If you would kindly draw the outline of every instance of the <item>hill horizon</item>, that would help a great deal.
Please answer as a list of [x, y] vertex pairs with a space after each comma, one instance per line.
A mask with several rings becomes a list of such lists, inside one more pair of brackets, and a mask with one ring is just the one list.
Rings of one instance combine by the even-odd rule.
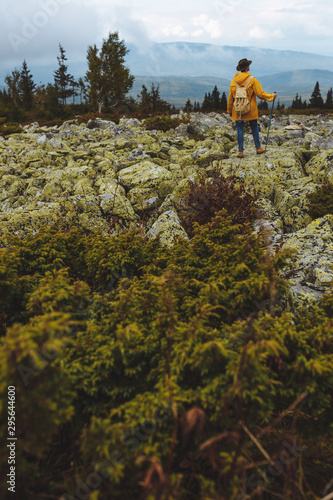
[[[143, 84], [149, 88], [151, 84], [160, 85], [160, 97], [178, 107], [183, 107], [188, 97], [192, 101], [202, 102], [205, 94], [213, 90], [215, 84], [221, 92], [229, 92], [230, 82], [236, 72], [235, 66], [241, 58], [246, 57], [253, 62], [250, 69], [251, 73], [259, 79], [265, 91], [270, 92], [277, 91], [280, 103], [289, 106], [297, 93], [308, 100], [318, 80], [324, 100], [327, 90], [333, 86], [333, 57], [290, 50], [261, 49], [256, 47], [225, 46], [201, 43], [179, 42], [169, 42], [167, 43], [149, 43], [144, 49], [130, 43], [126, 44], [129, 51], [125, 63], [135, 78], [134, 84], [129, 94], [135, 99], [140, 92]], [[27, 63], [36, 84], [53, 82], [53, 74], [57, 67], [56, 56], [54, 65], [32, 67], [27, 60]], [[68, 70], [76, 78], [83, 77], [87, 70], [86, 61], [71, 62], [70, 54], [68, 54]], [[5, 73], [0, 73], [0, 89], [5, 89], [4, 77], [16, 68], [13, 68]]]

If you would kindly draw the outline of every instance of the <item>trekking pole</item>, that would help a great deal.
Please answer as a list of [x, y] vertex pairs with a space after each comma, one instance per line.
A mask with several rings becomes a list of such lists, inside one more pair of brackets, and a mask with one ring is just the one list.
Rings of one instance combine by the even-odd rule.
[[267, 146], [268, 140], [270, 129], [272, 116], [273, 112], [275, 97], [274, 98], [272, 104], [271, 113], [269, 123], [268, 131], [266, 140], [265, 153], [267, 150]]

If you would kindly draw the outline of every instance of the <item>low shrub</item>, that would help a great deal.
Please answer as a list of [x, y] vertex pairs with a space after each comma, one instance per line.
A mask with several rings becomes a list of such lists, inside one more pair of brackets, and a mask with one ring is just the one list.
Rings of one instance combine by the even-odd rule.
[[0, 133], [7, 135], [18, 133], [22, 133], [22, 128], [20, 124], [16, 122], [6, 122], [8, 123], [3, 123], [0, 127]]
[[177, 127], [182, 123], [184, 123], [183, 119], [177, 117], [173, 118], [167, 115], [163, 115], [161, 116], [157, 116], [146, 118], [144, 121], [145, 128], [148, 130], [156, 130], [167, 131], [171, 129], [175, 129]]
[[226, 215], [231, 217], [233, 224], [240, 224], [243, 226], [250, 222], [259, 214], [255, 206], [255, 202], [258, 198], [257, 193], [250, 194], [245, 188], [244, 183], [234, 176], [226, 178], [222, 176], [218, 171], [212, 171], [209, 178], [203, 174], [194, 181], [188, 180], [188, 189], [182, 202], [178, 204], [177, 209], [183, 226], [190, 237], [194, 235], [194, 227], [195, 223], [203, 225], [211, 221], [217, 212], [225, 210]]
[[326, 176], [321, 184], [314, 192], [307, 194], [308, 205], [306, 210], [310, 217], [314, 219], [322, 217], [328, 214], [333, 214], [333, 185]]
[[[234, 224], [224, 209], [205, 224], [194, 224], [192, 241], [179, 241], [170, 249], [135, 232], [114, 236], [67, 226], [68, 222], [42, 227], [37, 234], [21, 241], [14, 237], [0, 252], [0, 293], [8, 314], [15, 314], [20, 323], [8, 318], [0, 344], [1, 436], [7, 435], [7, 387], [16, 386], [16, 433], [19, 444], [16, 449], [17, 498], [40, 500], [45, 498], [80, 499], [180, 499], [281, 498], [297, 500], [314, 500], [320, 497], [332, 478], [333, 396], [332, 293], [324, 301], [324, 309], [314, 308], [296, 315], [289, 313], [278, 314], [275, 307], [288, 286], [280, 275], [291, 255], [286, 251], [272, 256], [265, 254], [261, 239], [245, 224]], [[7, 489], [8, 457], [6, 449], [0, 456], [2, 471], [0, 486]]]

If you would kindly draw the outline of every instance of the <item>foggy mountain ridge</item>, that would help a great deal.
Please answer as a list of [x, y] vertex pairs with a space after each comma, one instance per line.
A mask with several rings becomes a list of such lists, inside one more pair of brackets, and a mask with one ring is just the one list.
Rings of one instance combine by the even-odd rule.
[[261, 76], [290, 71], [314, 69], [333, 71], [333, 57], [288, 50], [278, 50], [249, 47], [223, 46], [197, 43], [173, 42], [175, 43], [154, 43], [147, 47], [145, 51], [132, 44], [127, 44], [129, 52], [126, 58], [126, 63], [133, 75], [167, 76], [171, 75], [178, 76], [189, 76], [193, 77], [206, 75], [232, 79], [236, 71], [236, 67], [239, 60], [245, 58], [252, 60], [251, 71], [257, 75]]
[[[145, 46], [139, 47], [130, 43], [125, 43], [129, 51], [126, 57], [125, 63], [135, 77], [134, 85], [129, 94], [135, 98], [140, 94], [143, 83], [149, 89], [152, 83], [159, 85], [161, 98], [179, 107], [183, 107], [187, 99], [202, 103], [205, 93], [211, 92], [216, 84], [221, 93], [229, 91], [230, 82], [236, 72], [236, 65], [241, 58], [245, 57], [253, 61], [250, 70], [251, 74], [258, 78], [265, 91], [270, 92], [276, 91], [281, 104], [290, 105], [296, 93], [308, 100], [318, 80], [322, 96], [325, 101], [327, 90], [333, 86], [333, 57], [288, 50], [264, 49], [253, 47], [222, 46], [210, 44], [181, 42], [157, 43], [147, 42]], [[53, 74], [57, 67], [56, 59], [52, 65], [34, 67], [27, 64], [36, 84], [53, 82]], [[68, 53], [68, 70], [75, 78], [84, 77], [87, 70], [86, 60], [79, 62], [71, 63], [71, 57]], [[4, 89], [4, 78], [10, 71], [0, 75], [0, 89]]]

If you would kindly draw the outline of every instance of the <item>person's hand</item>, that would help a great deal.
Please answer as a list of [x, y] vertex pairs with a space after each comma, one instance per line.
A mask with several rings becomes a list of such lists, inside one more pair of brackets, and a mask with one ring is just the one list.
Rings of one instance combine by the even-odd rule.
[[274, 100], [277, 96], [277, 93], [275, 92], [273, 94], [274, 96]]

